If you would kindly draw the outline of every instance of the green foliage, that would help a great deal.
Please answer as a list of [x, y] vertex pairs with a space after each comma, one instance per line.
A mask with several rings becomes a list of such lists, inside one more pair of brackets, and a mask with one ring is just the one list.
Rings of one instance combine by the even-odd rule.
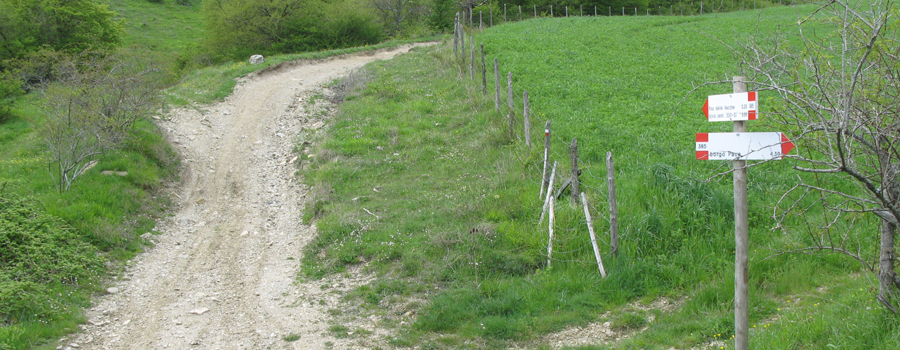
[[30, 53], [46, 47], [69, 52], [79, 52], [91, 50], [107, 51], [120, 44], [124, 33], [122, 21], [114, 19], [115, 15], [106, 5], [93, 0], [48, 1], [42, 0], [8, 0], [0, 2], [0, 56], [0, 70], [7, 66], [6, 60], [21, 58]]
[[[663, 297], [686, 300], [673, 311], [629, 312], [608, 318], [623, 331], [642, 331], [614, 348], [690, 348], [728, 339], [733, 333], [733, 203], [730, 179], [712, 178], [721, 164], [694, 160], [694, 133], [730, 130], [730, 125], [707, 123], [699, 109], [707, 95], [731, 91], [731, 85], [705, 86], [688, 95], [697, 83], [735, 74], [728, 51], [707, 36], [730, 42], [743, 39], [740, 28], [753, 27], [758, 18], [755, 12], [696, 17], [584, 18], [527, 21], [486, 29], [475, 38], [484, 43], [488, 60], [498, 56], [502, 71], [512, 71], [515, 92], [529, 91], [532, 127], [552, 118], [554, 135], [550, 159], [568, 163], [568, 141], [578, 139], [582, 187], [590, 200], [596, 229], [602, 232], [601, 218], [606, 215], [605, 151], [612, 151], [616, 160], [620, 232], [619, 257], [610, 257], [607, 245], [600, 248], [609, 277], [600, 279], [588, 240], [582, 210], [561, 199], [557, 202], [552, 268], [547, 268], [546, 226], [536, 226], [541, 204], [537, 198], [542, 149], [524, 147], [520, 130], [512, 141], [505, 134], [505, 118], [496, 115], [490, 96], [481, 96], [480, 78], [468, 81], [468, 68], [453, 60], [449, 46], [376, 64], [368, 69], [375, 77], [359, 95], [343, 104], [306, 176], [325, 192], [315, 206], [320, 234], [307, 248], [303, 268], [313, 278], [361, 264], [382, 275], [378, 286], [391, 285], [384, 279], [419, 280], [430, 293], [412, 294], [429, 299], [410, 330], [391, 341], [402, 346], [438, 346], [434, 338], [456, 337], [487, 342], [498, 348], [535, 340], [540, 335], [595, 321], [607, 310], [624, 310], [626, 303]], [[775, 250], [801, 245], [807, 237], [771, 234], [771, 208], [783, 192], [794, 184], [789, 161], [762, 164], [751, 171], [751, 322], [761, 328], [781, 313], [789, 295], [812, 295], [860, 270], [856, 262], [836, 256], [766, 258]], [[758, 30], [764, 37], [796, 22], [795, 8], [763, 9], [768, 25]], [[391, 303], [390, 292], [379, 293], [374, 285], [361, 287], [355, 296], [369, 303]], [[898, 341], [893, 326], [880, 325], [872, 315], [858, 327], [871, 327], [888, 344]], [[760, 346], [787, 349], [810, 338], [788, 343], [778, 340]], [[855, 299], [856, 307], [877, 309], [876, 301]], [[781, 320], [780, 337], [800, 326]], [[843, 288], [869, 288], [861, 279], [847, 282]], [[773, 124], [751, 124], [754, 131], [773, 131]], [[833, 326], [843, 315], [834, 310], [826, 326]], [[856, 224], [875, 230], [877, 223], [858, 219]], [[815, 344], [848, 344], [833, 338]], [[517, 116], [522, 101], [516, 96]], [[542, 129], [531, 137], [539, 141]], [[360, 211], [361, 206], [379, 217]], [[822, 336], [809, 331], [805, 337]]]
[[32, 200], [22, 199], [12, 195], [0, 193], [0, 245], [4, 253], [0, 256], [0, 322], [7, 324], [33, 319], [51, 320], [59, 316], [61, 310], [56, 297], [51, 295], [53, 285], [61, 285], [74, 287], [91, 279], [102, 266], [104, 260], [97, 255], [97, 249], [89, 244], [70, 227], [59, 219], [47, 214]]
[[432, 29], [443, 32], [453, 32], [455, 9], [455, 2], [452, 0], [432, 0], [430, 14], [428, 18], [428, 24]]
[[380, 27], [375, 23], [370, 11], [352, 0], [330, 2], [285, 0], [210, 0], [203, 2], [203, 13], [206, 20], [207, 31], [204, 45], [213, 52], [213, 57], [220, 59], [244, 59], [252, 54], [265, 54], [286, 53], [340, 48], [377, 43], [381, 38]]

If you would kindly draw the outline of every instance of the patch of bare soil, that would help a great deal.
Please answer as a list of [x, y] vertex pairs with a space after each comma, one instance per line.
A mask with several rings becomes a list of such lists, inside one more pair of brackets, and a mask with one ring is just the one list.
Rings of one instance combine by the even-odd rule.
[[159, 235], [153, 235], [154, 247], [131, 261], [122, 277], [86, 312], [88, 320], [83, 332], [63, 341], [61, 348], [102, 349], [325, 349], [367, 348], [387, 330], [379, 329], [375, 320], [353, 326], [366, 337], [351, 336], [329, 324], [329, 310], [339, 307], [340, 294], [368, 281], [368, 277], [354, 272], [314, 282], [298, 282], [296, 278], [303, 247], [316, 235], [316, 228], [302, 223], [301, 217], [309, 189], [294, 177], [300, 157], [292, 152], [298, 134], [321, 128], [328, 113], [322, 113], [309, 98], [321, 92], [323, 85], [369, 62], [390, 58], [410, 50], [410, 46], [373, 54], [355, 55], [324, 61], [285, 65], [243, 79], [230, 97], [219, 103], [199, 108], [173, 110], [161, 123], [183, 156], [182, 182], [172, 193], [177, 203], [174, 216], [158, 225]]
[[650, 326], [644, 326], [637, 328], [617, 327], [611, 318], [613, 314], [620, 315], [630, 313], [635, 313], [644, 316], [648, 325], [655, 321], [655, 317], [650, 311], [657, 310], [663, 313], [668, 313], [680, 307], [684, 303], [664, 298], [660, 298], [646, 305], [639, 302], [635, 302], [625, 306], [615, 312], [608, 311], [601, 316], [600, 320], [582, 327], [569, 328], [543, 337], [542, 343], [548, 345], [554, 349], [591, 345], [597, 345], [612, 344], [628, 338], [646, 330]]

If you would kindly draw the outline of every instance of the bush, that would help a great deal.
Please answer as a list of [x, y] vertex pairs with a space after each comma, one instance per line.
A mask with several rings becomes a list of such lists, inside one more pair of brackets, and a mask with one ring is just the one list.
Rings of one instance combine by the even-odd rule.
[[107, 51], [119, 45], [125, 33], [123, 21], [114, 19], [115, 13], [109, 10], [107, 5], [91, 0], [46, 1], [42, 0], [21, 0], [17, 1], [0, 1], [0, 38], [0, 71], [8, 64], [8, 60], [21, 58], [32, 52], [47, 48], [69, 52], [79, 52], [87, 50], [96, 50]]
[[11, 115], [10, 108], [13, 101], [13, 97], [20, 95], [22, 92], [22, 86], [21, 81], [17, 79], [8, 72], [0, 72], [0, 123], [2, 123], [8, 119]]
[[51, 286], [76, 286], [93, 277], [95, 271], [99, 271], [103, 265], [103, 261], [95, 248], [86, 242], [70, 227], [60, 220], [39, 209], [33, 201], [14, 197], [0, 193], [0, 246], [3, 250], [0, 256], [0, 324], [10, 324], [30, 317], [52, 318], [58, 313], [51, 290]]
[[290, 53], [359, 46], [378, 43], [382, 39], [381, 29], [370, 12], [367, 12], [365, 6], [352, 0], [329, 2], [312, 1], [303, 3], [287, 0], [266, 1], [222, 0], [209, 0], [203, 2], [203, 14], [206, 19], [207, 33], [204, 43], [207, 49], [215, 55], [217, 60], [243, 59], [252, 54], [263, 54]]

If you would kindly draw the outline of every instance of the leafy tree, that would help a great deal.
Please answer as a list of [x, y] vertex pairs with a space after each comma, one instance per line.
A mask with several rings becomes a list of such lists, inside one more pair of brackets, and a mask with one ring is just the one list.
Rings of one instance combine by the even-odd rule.
[[93, 161], [100, 159], [126, 141], [134, 122], [155, 112], [160, 106], [159, 90], [162, 86], [162, 73], [151, 63], [119, 55], [100, 55], [85, 53], [75, 56], [64, 56], [53, 65], [55, 79], [44, 87], [45, 98], [43, 107], [47, 120], [41, 131], [51, 158], [47, 167], [59, 191], [67, 191], [75, 179], [80, 176]]
[[108, 6], [93, 0], [2, 0], [0, 4], [0, 71], [7, 67], [5, 61], [26, 56], [29, 52], [33, 52], [45, 47], [67, 52], [98, 51], [106, 51], [120, 44], [124, 31], [123, 21], [114, 19], [115, 13], [109, 10]]
[[351, 1], [324, 2], [317, 0], [208, 0], [203, 2], [203, 12], [207, 22], [206, 45], [219, 58], [242, 58], [254, 53], [266, 54], [316, 50], [377, 43], [381, 38], [381, 30], [370, 13]]

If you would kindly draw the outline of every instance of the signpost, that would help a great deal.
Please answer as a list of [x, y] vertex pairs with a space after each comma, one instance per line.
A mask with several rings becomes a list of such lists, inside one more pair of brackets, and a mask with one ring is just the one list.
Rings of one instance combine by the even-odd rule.
[[733, 160], [735, 227], [735, 350], [745, 350], [749, 349], [748, 260], [748, 230], [747, 177], [746, 160], [764, 160], [781, 159], [795, 147], [781, 132], [748, 133], [746, 129], [746, 121], [756, 119], [758, 110], [757, 92], [747, 92], [744, 77], [733, 77], [733, 94], [710, 95], [702, 108], [709, 122], [730, 121], [734, 122], [733, 133], [697, 133], [696, 138], [696, 158], [702, 160]]
[[709, 96], [703, 108], [706, 116], [710, 122], [721, 121], [739, 121], [756, 120], [758, 108], [757, 96], [757, 92], [746, 92], [738, 93], [736, 92], [732, 94], [713, 95]]
[[697, 133], [696, 138], [696, 158], [702, 160], [761, 160], [780, 159], [794, 148], [794, 144], [789, 141], [786, 136], [779, 132], [758, 132], [750, 133]]

